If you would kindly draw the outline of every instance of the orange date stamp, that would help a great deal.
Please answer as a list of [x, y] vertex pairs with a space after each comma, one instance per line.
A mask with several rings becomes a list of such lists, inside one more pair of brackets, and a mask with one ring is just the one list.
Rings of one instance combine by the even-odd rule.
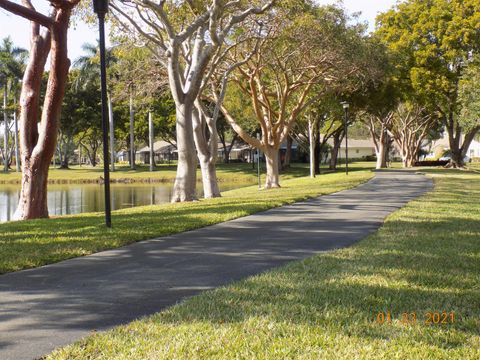
[[389, 311], [382, 311], [377, 313], [374, 320], [376, 324], [381, 325], [389, 324], [396, 320], [405, 325], [415, 325], [421, 323], [428, 325], [450, 325], [456, 323], [456, 316], [455, 312], [438, 311], [426, 312], [421, 314], [417, 314], [417, 312], [402, 312], [397, 316]]

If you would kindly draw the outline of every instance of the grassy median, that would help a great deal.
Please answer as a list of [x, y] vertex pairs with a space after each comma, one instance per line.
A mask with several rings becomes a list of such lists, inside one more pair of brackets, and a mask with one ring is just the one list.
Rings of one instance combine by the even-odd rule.
[[[181, 232], [229, 220], [322, 194], [326, 194], [354, 187], [374, 176], [370, 171], [357, 171], [351, 173], [347, 178], [343, 173], [323, 175], [315, 179], [305, 178], [298, 178], [282, 181], [282, 189], [260, 190], [254, 186], [224, 192], [222, 198], [179, 204], [168, 204], [139, 207], [113, 211], [113, 229], [105, 229], [103, 213], [89, 213], [46, 219], [5, 223], [0, 225], [0, 274], [39, 266], [122, 246], [137, 241]], [[295, 172], [288, 176], [295, 176]]]
[[[435, 178], [435, 190], [389, 216], [384, 225], [377, 233], [349, 248], [325, 253], [194, 297], [154, 315], [85, 339], [51, 354], [49, 359], [191, 359], [214, 358], [282, 359], [287, 358], [314, 359], [480, 359], [480, 174], [438, 169], [425, 171]], [[329, 179], [337, 177], [340, 187], [345, 179], [336, 174]]]

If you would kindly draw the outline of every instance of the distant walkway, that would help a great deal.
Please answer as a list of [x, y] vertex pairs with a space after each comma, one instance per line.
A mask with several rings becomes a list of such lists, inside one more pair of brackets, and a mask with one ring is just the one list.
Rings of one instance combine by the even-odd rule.
[[105, 330], [144, 315], [151, 314], [203, 290], [214, 288], [292, 261], [305, 258], [322, 251], [349, 246], [377, 229], [387, 215], [433, 187], [431, 181], [423, 176], [401, 171], [378, 172], [374, 179], [357, 188], [275, 209], [194, 231], [137, 243], [124, 247], [35, 269], [0, 275], [0, 359], [31, 359], [48, 353], [56, 347], [71, 343], [89, 334], [90, 330]]

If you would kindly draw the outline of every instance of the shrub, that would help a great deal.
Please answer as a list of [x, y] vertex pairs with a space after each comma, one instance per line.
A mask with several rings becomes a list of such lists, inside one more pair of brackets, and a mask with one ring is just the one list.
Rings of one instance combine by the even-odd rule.
[[442, 160], [444, 161], [437, 160], [435, 161], [427, 160], [425, 161], [419, 161], [415, 162], [415, 166], [445, 166], [450, 162], [447, 160]]

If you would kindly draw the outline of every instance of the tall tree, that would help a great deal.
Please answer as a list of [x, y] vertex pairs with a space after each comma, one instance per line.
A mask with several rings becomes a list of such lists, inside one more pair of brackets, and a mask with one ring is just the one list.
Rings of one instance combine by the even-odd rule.
[[403, 167], [408, 168], [413, 167], [418, 159], [419, 153], [427, 137], [432, 129], [438, 122], [436, 114], [428, 112], [425, 108], [418, 104], [409, 102], [403, 102], [398, 105], [393, 114], [389, 133], [390, 132], [398, 145], [399, 146], [402, 159]]
[[[58, 122], [70, 63], [67, 53], [67, 41], [68, 29], [72, 10], [78, 4], [79, 0], [51, 0], [52, 10], [48, 16], [36, 11], [30, 0], [23, 0], [23, 5], [19, 5], [8, 0], [0, 0], [0, 7], [12, 13], [31, 21], [31, 44], [28, 64], [23, 79], [21, 97], [21, 125], [20, 136], [22, 163], [22, 186], [18, 204], [14, 219], [28, 219], [48, 217], [47, 192], [48, 172], [50, 163], [55, 151], [57, 136]], [[46, 92], [40, 117], [40, 88], [46, 62], [50, 55], [50, 67]]]
[[471, 59], [465, 69], [459, 84], [459, 99], [460, 105], [459, 118], [458, 120], [466, 134], [461, 150], [461, 154], [462, 158], [465, 158], [469, 147], [473, 139], [480, 131], [480, 57], [477, 53], [474, 58]]
[[[262, 150], [265, 154], [267, 165], [266, 188], [279, 187], [279, 148], [290, 132], [301, 113], [314, 101], [325, 95], [348, 78], [357, 76], [360, 70], [356, 61], [362, 58], [360, 50], [362, 27], [348, 25], [349, 19], [342, 9], [335, 6], [314, 6], [305, 2], [296, 2], [293, 7], [290, 3], [276, 10], [268, 24], [262, 26], [261, 34], [265, 34], [259, 50], [236, 70], [234, 79], [245, 95], [251, 98], [256, 118], [262, 132], [262, 138], [258, 140], [247, 133], [228, 113], [228, 109], [223, 108], [224, 113], [235, 131], [249, 144]], [[246, 53], [254, 46], [246, 42]], [[313, 92], [313, 87], [317, 85], [317, 91]], [[242, 58], [247, 58], [245, 53]]]
[[[323, 97], [320, 101], [316, 102], [306, 110], [305, 115], [298, 120], [291, 134], [299, 145], [305, 150], [310, 153], [310, 173], [312, 177], [320, 174], [320, 167], [323, 154], [325, 160], [328, 156], [329, 148], [328, 141], [335, 138], [339, 139], [343, 139], [344, 127], [343, 129], [344, 119], [343, 121], [344, 112], [340, 104], [340, 100], [333, 94]], [[336, 167], [336, 161], [338, 150], [338, 146], [334, 151], [335, 153], [333, 157], [335, 159], [332, 165], [334, 170]]]
[[[85, 88], [94, 84], [99, 87], [100, 69], [100, 61], [99, 46], [88, 43], [83, 43], [82, 48], [84, 54], [75, 60], [74, 67], [78, 68], [80, 72], [76, 79], [75, 84], [79, 87]], [[107, 90], [109, 122], [111, 165], [111, 170], [115, 171], [115, 146], [114, 115], [111, 90], [111, 86]], [[106, 51], [106, 60], [107, 74], [109, 79], [107, 83], [111, 85], [113, 81], [118, 75], [114, 66], [117, 61], [117, 57], [113, 48], [108, 48]], [[96, 160], [92, 163], [96, 164]]]
[[396, 105], [398, 101], [398, 93], [394, 84], [387, 79], [386, 83], [372, 84], [364, 94], [359, 98], [364, 102], [362, 107], [363, 111], [359, 115], [359, 119], [365, 124], [369, 131], [374, 145], [376, 157], [376, 169], [387, 168], [387, 158], [390, 141], [390, 135], [389, 131], [392, 125]]
[[475, 127], [468, 129], [464, 127], [459, 116], [459, 82], [469, 58], [480, 50], [480, 33], [477, 28], [480, 21], [480, 3], [476, 0], [408, 0], [398, 4], [391, 10], [379, 16], [377, 34], [388, 47], [396, 60], [399, 83], [406, 81], [411, 83], [412, 88], [417, 94], [421, 103], [437, 112], [441, 113], [444, 125], [448, 133], [453, 166], [458, 167], [463, 166], [463, 155], [468, 148], [471, 140], [479, 130]]
[[172, 198], [172, 202], [196, 200], [196, 171], [197, 157], [193, 129], [194, 109], [204, 83], [208, 78], [208, 68], [213, 66], [212, 59], [225, 48], [227, 38], [235, 28], [247, 18], [253, 15], [262, 13], [272, 6], [274, 0], [256, 6], [240, 1], [227, 2], [214, 0], [196, 1], [161, 1], [157, 3], [147, 0], [133, 0], [126, 2], [116, 1], [112, 2], [113, 14], [121, 23], [135, 34], [140, 36], [142, 40], [168, 71], [170, 89], [176, 105], [178, 162], [176, 178]]
[[[135, 168], [135, 162], [136, 144], [142, 141], [142, 134], [148, 134], [148, 126], [146, 126], [149, 111], [158, 105], [159, 100], [165, 99], [165, 94], [168, 84], [166, 71], [152, 53], [146, 47], [135, 47], [131, 39], [123, 36], [119, 38], [119, 45], [115, 47], [118, 60], [115, 66], [118, 75], [114, 82], [115, 86], [113, 92], [114, 99], [128, 103], [129, 111], [128, 120], [129, 138], [127, 142], [129, 144], [130, 152], [129, 158], [131, 167]], [[153, 116], [155, 127], [156, 127], [158, 116]], [[124, 89], [128, 89], [127, 93]]]
[[99, 85], [97, 81], [85, 82], [82, 87], [77, 86], [78, 80], [84, 76], [81, 70], [75, 69], [70, 72], [69, 80], [63, 102], [59, 128], [58, 151], [60, 159], [60, 168], [69, 168], [69, 160], [78, 146], [82, 147], [90, 160], [91, 166], [96, 166], [97, 150], [100, 143], [101, 125], [101, 109], [99, 101], [100, 97]]

